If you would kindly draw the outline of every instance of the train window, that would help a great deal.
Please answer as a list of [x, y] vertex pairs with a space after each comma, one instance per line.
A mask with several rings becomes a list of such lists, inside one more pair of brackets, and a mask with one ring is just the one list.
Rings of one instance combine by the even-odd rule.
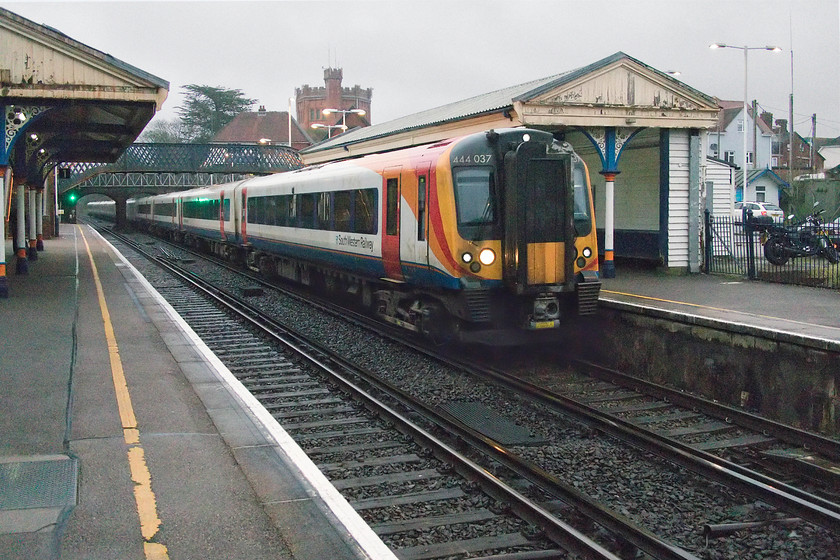
[[333, 202], [334, 208], [334, 230], [342, 232], [348, 232], [352, 231], [352, 224], [351, 220], [353, 196], [352, 198], [352, 191], [340, 191], [335, 193]]
[[230, 199], [225, 199], [223, 203], [223, 220], [225, 221], [229, 221], [230, 219]]
[[454, 173], [456, 212], [459, 226], [470, 226], [491, 224], [495, 222], [496, 216], [495, 202], [493, 197], [492, 168], [458, 168]]
[[386, 180], [386, 235], [398, 235], [399, 195], [399, 178], [390, 178]]
[[274, 195], [276, 196], [269, 196], [265, 198], [265, 224], [275, 226], [280, 225], [281, 219], [280, 211], [279, 207], [280, 203], [279, 198], [281, 197]]
[[584, 167], [582, 163], [576, 162], [573, 167], [574, 195], [574, 216], [576, 232], [578, 236], [588, 235], [591, 230], [591, 225], [589, 201], [589, 193], [587, 187], [586, 175]]
[[[260, 224], [260, 206], [261, 206], [259, 198], [250, 197], [247, 201], [247, 211], [248, 223]], [[186, 209], [185, 214], [186, 216]]]
[[426, 238], [426, 175], [422, 175], [418, 177], [418, 218], [417, 239], [423, 242]]
[[303, 194], [298, 196], [298, 202], [300, 206], [299, 227], [307, 229], [314, 229], [315, 223], [316, 200], [317, 196], [316, 194]]
[[527, 161], [527, 187], [522, 194], [520, 201], [526, 210], [524, 228], [524, 239], [530, 243], [539, 243], [564, 241], [565, 233], [563, 218], [565, 214], [565, 198], [561, 194], [567, 191], [568, 185], [559, 179], [566, 176], [563, 161], [533, 158]]
[[317, 208], [317, 221], [316, 228], [319, 229], [326, 230], [331, 228], [331, 193], [327, 192], [323, 192], [316, 195], [318, 197]]
[[170, 216], [170, 217], [175, 215], [175, 203], [156, 203], [154, 206], [154, 214], [162, 216]]
[[377, 189], [364, 189], [355, 191], [355, 196], [353, 212], [353, 229], [354, 233], [373, 234], [377, 233], [377, 218], [378, 214], [377, 199]]
[[295, 225], [294, 222], [293, 203], [294, 199], [292, 195], [280, 195], [275, 197], [275, 225], [282, 226], [291, 226]]

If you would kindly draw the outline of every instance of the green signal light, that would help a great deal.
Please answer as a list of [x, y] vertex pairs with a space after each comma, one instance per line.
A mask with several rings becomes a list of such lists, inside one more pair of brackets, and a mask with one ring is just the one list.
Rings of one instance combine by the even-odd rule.
[[69, 196], [69, 200], [72, 202], [75, 202], [77, 198], [78, 197], [74, 194], [70, 194]]

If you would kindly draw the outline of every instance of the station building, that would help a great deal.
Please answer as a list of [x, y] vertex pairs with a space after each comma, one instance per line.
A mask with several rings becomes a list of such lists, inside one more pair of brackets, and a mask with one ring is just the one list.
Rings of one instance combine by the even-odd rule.
[[[27, 274], [29, 260], [37, 260], [38, 251], [43, 249], [43, 237], [57, 227], [58, 203], [57, 183], [53, 169], [62, 162], [113, 162], [130, 146], [166, 100], [170, 88], [167, 81], [77, 41], [48, 26], [38, 24], [0, 7], [0, 105], [3, 111], [4, 141], [0, 149], [0, 216], [9, 220], [8, 227], [14, 239], [16, 273]], [[0, 297], [8, 297], [5, 243], [0, 243]]]
[[[594, 188], [600, 250], [604, 258], [603, 275], [614, 275], [614, 258], [650, 259], [667, 269], [680, 272], [700, 272], [703, 211], [707, 206], [715, 212], [731, 211], [732, 169], [727, 166], [716, 169], [714, 180], [707, 180], [707, 133], [718, 124], [719, 101], [620, 51], [590, 65], [481, 95], [372, 126], [353, 130], [301, 151], [305, 164], [313, 164], [417, 145], [496, 128], [529, 127], [550, 131], [559, 139], [569, 142], [587, 163]], [[713, 195], [715, 187], [728, 190], [722, 195]]]

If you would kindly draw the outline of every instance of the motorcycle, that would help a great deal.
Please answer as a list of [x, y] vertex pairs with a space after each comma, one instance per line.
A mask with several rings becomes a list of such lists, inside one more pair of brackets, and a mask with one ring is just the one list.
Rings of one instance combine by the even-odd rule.
[[[772, 224], [765, 227], [761, 235], [761, 241], [766, 259], [774, 265], [781, 266], [787, 263], [790, 258], [809, 256], [819, 256], [834, 264], [840, 262], [840, 256], [826, 229], [821, 216], [824, 210], [820, 209], [813, 212], [800, 223], [788, 226], [780, 224]], [[791, 215], [787, 218], [792, 221], [795, 217]]]

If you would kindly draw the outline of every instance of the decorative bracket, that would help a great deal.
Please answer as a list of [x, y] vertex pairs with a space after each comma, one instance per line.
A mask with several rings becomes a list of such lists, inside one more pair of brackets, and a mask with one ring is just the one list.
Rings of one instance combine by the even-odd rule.
[[8, 165], [10, 153], [15, 142], [25, 131], [28, 126], [33, 122], [38, 115], [49, 109], [48, 107], [42, 106], [8, 105], [4, 107], [4, 144], [3, 149], [0, 153], [0, 165]]
[[602, 166], [601, 174], [619, 174], [618, 163], [622, 152], [624, 148], [637, 133], [644, 129], [642, 128], [594, 127], [580, 129], [597, 150]]

